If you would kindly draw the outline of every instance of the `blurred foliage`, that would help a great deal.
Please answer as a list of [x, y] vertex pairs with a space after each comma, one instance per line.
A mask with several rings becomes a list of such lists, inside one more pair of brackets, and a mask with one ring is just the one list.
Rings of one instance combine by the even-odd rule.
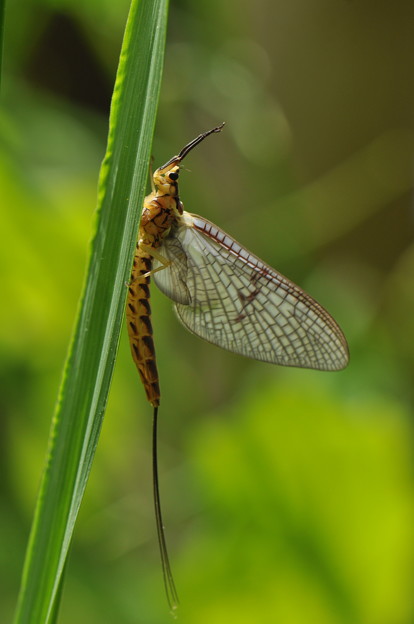
[[[181, 2], [172, 3], [165, 72], [154, 151], [155, 163], [163, 163], [199, 132], [225, 120], [226, 130], [192, 153], [181, 180], [181, 195], [187, 210], [205, 215], [310, 292], [334, 314], [348, 338], [351, 352], [350, 368], [337, 375], [278, 368], [241, 359], [194, 338], [176, 323], [169, 301], [153, 288], [154, 325], [163, 397], [160, 428], [161, 483], [168, 542], [181, 602], [180, 617], [183, 622], [272, 621], [325, 624], [407, 624], [412, 622], [412, 420], [414, 393], [414, 260], [412, 190], [414, 74], [412, 70], [414, 8], [411, 4], [321, 0], [285, 2]], [[0, 111], [1, 266], [3, 297], [0, 328], [1, 401], [1, 533], [5, 545], [0, 551], [2, 621], [8, 621], [13, 610], [57, 390], [83, 280], [100, 162], [105, 148], [109, 104], [128, 2], [22, 1], [10, 4], [6, 13], [2, 107]], [[78, 523], [68, 568], [60, 621], [64, 623], [157, 623], [168, 619], [155, 537], [150, 476], [150, 415], [124, 335], [97, 457]]]

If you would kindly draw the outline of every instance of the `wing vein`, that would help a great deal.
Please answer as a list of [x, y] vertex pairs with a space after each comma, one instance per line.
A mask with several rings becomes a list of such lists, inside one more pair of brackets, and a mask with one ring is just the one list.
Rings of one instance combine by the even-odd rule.
[[158, 252], [171, 260], [171, 266], [154, 274], [154, 280], [163, 292], [175, 301], [176, 311], [181, 322], [192, 332], [206, 340], [234, 352], [256, 359], [284, 365], [329, 370], [338, 370], [346, 366], [348, 358], [346, 341], [339, 327], [325, 309], [297, 286], [249, 252], [227, 234], [201, 217], [185, 213], [182, 219], [160, 248]]

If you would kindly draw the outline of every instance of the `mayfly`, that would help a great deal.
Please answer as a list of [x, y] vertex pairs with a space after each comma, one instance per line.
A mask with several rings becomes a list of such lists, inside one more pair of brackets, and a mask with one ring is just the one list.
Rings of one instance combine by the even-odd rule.
[[207, 137], [222, 130], [224, 123], [195, 138], [153, 174], [152, 191], [145, 199], [139, 228], [139, 235], [130, 282], [126, 313], [131, 350], [149, 401], [153, 407], [153, 482], [155, 511], [165, 587], [170, 606], [176, 608], [178, 599], [169, 563], [160, 504], [157, 462], [157, 422], [160, 399], [159, 379], [152, 333], [149, 283], [151, 276], [161, 291], [173, 300], [178, 317], [185, 327], [198, 336], [227, 350], [255, 359], [281, 365], [324, 370], [341, 370], [348, 363], [348, 349], [346, 340], [340, 328], [326, 310], [300, 288], [254, 255], [218, 227], [202, 217], [186, 212], [179, 197], [178, 182], [181, 163], [188, 153]]

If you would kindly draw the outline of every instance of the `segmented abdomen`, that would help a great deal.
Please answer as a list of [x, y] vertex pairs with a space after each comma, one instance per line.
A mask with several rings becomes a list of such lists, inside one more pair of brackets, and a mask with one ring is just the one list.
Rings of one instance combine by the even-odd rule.
[[159, 406], [160, 398], [159, 381], [151, 321], [150, 292], [149, 285], [150, 277], [141, 277], [152, 269], [152, 258], [137, 245], [128, 293], [126, 313], [128, 330], [132, 355], [137, 367], [145, 389], [148, 400], [154, 407]]

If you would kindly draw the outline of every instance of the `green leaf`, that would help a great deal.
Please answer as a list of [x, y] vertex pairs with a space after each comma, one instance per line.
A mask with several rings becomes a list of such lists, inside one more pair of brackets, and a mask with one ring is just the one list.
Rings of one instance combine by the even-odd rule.
[[52, 424], [49, 447], [26, 556], [15, 623], [49, 623], [56, 620], [62, 577], [75, 523], [97, 444], [105, 409], [117, 351], [126, 295], [125, 284], [129, 277], [140, 212], [144, 196], [163, 65], [168, 5], [167, 0], [133, 0], [126, 28], [111, 108], [108, 144], [100, 175], [96, 229], [92, 245], [90, 260], [76, 326]]

